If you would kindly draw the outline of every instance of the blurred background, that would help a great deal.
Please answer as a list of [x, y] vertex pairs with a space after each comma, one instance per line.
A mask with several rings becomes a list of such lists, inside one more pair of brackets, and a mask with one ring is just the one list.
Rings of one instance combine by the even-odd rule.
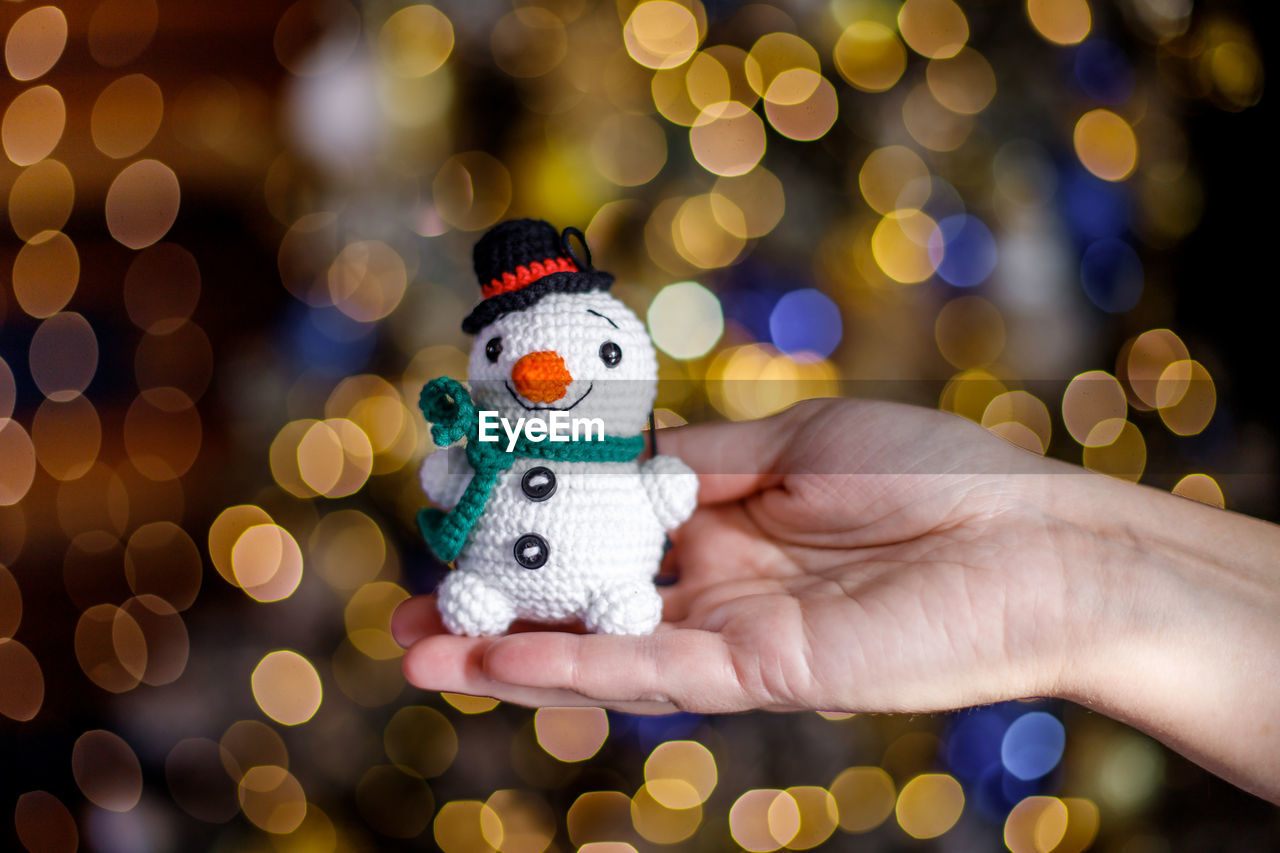
[[40, 851], [328, 851], [440, 849], [450, 853], [837, 850], [1183, 851], [1280, 849], [1280, 811], [1219, 781], [1139, 733], [1063, 702], [1019, 702], [939, 716], [760, 715], [637, 718], [591, 709], [526, 709], [406, 688], [387, 621], [396, 604], [438, 577], [412, 521], [423, 500], [415, 472], [431, 446], [415, 402], [425, 379], [467, 374], [462, 318], [478, 298], [469, 249], [482, 230], [509, 216], [535, 216], [584, 229], [598, 265], [619, 275], [615, 293], [646, 319], [662, 357], [658, 423], [761, 416], [810, 395], [886, 396], [951, 410], [1028, 449], [1238, 511], [1277, 519], [1276, 320], [1264, 307], [1275, 278], [1269, 173], [1276, 149], [1263, 127], [1264, 59], [1258, 7], [1226, 0], [905, 0], [800, 0], [770, 5], [718, 0], [442, 0], [434, 5], [326, 0], [232, 4], [75, 0], [0, 3], [5, 65], [0, 182], [7, 208], [0, 260], [0, 849]]

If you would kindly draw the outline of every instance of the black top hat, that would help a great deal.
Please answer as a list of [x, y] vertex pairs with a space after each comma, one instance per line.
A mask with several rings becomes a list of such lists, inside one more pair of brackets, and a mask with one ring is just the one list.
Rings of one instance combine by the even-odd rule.
[[[503, 315], [525, 309], [546, 295], [557, 292], [575, 293], [596, 290], [607, 291], [615, 281], [613, 275], [593, 269], [582, 231], [571, 227], [559, 232], [549, 223], [543, 220], [522, 219], [503, 222], [489, 230], [476, 244], [473, 251], [474, 268], [485, 299], [462, 322], [463, 332], [474, 334]], [[583, 245], [585, 262], [575, 255], [570, 245], [570, 238], [576, 235]]]

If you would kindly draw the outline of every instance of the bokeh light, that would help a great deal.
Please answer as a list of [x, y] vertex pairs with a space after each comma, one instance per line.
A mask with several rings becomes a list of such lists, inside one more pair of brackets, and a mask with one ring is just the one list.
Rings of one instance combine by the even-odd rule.
[[[32, 242], [44, 232], [57, 232], [64, 227], [73, 209], [75, 198], [75, 181], [67, 167], [59, 161], [51, 158], [42, 160], [23, 170], [13, 182], [8, 199], [8, 209], [10, 224], [17, 237]], [[20, 277], [14, 276], [15, 287]]]
[[918, 839], [929, 839], [943, 835], [954, 826], [964, 808], [965, 796], [959, 783], [948, 774], [926, 773], [914, 777], [905, 784], [899, 793], [895, 809], [899, 825], [908, 835]]
[[314, 666], [304, 656], [289, 650], [278, 650], [265, 655], [253, 670], [251, 682], [254, 697], [262, 711], [274, 720], [284, 725], [298, 725], [311, 719], [319, 708], [322, 700], [321, 682]]
[[[1275, 433], [1256, 413], [1267, 410], [1266, 323], [1205, 281], [1268, 281], [1262, 218], [1242, 215], [1268, 169], [1254, 108], [1266, 98], [1265, 47], [1253, 10], [1134, 0], [1118, 12], [1087, 0], [1029, 0], [1010, 10], [949, 0], [839, 0], [819, 7], [684, 0], [518, 3], [497, 11], [417, 0], [387, 5], [305, 0], [258, 8], [163, 8], [154, 0], [98, 0], [78, 9], [43, 2], [5, 6], [5, 71], [14, 84], [0, 105], [12, 288], [0, 288], [0, 706], [12, 736], [13, 841], [33, 850], [261, 849], [282, 853], [433, 846], [450, 853], [634, 853], [652, 848], [794, 850], [916, 844], [1079, 853], [1090, 847], [1157, 849], [1203, 833], [1214, 808], [1231, 807], [1239, 834], [1266, 846], [1275, 833], [1229, 792], [1137, 732], [1055, 700], [998, 703], [952, 717], [855, 714], [637, 717], [596, 708], [525, 708], [483, 696], [410, 690], [390, 624], [399, 603], [434, 588], [445, 569], [426, 557], [414, 519], [423, 502], [417, 471], [433, 445], [417, 404], [422, 384], [440, 375], [466, 380], [471, 342], [457, 326], [477, 300], [470, 248], [483, 230], [504, 219], [529, 216], [583, 229], [597, 266], [618, 276], [612, 292], [646, 323], [659, 355], [655, 426], [759, 418], [817, 397], [887, 397], [957, 413], [1018, 447], [1215, 506], [1275, 516], [1265, 465]], [[203, 582], [205, 556], [223, 582]]]
[[714, 755], [703, 745], [695, 741], [672, 740], [657, 745], [644, 763], [645, 788], [651, 798], [669, 809], [682, 810], [690, 809], [706, 801], [716, 787], [719, 777]]
[[14, 811], [14, 825], [19, 840], [28, 851], [46, 851], [50, 853], [74, 853], [79, 847], [79, 834], [74, 818], [64, 803], [51, 793], [41, 790], [27, 792], [18, 797]]
[[534, 714], [534, 724], [538, 743], [547, 753], [563, 762], [578, 762], [587, 760], [597, 753], [608, 737], [609, 727], [607, 715], [602, 708], [541, 708]]
[[28, 81], [38, 78], [50, 70], [61, 56], [66, 45], [68, 32], [67, 20], [63, 11], [53, 6], [42, 6], [25, 12], [12, 25], [5, 40], [5, 60], [10, 76], [17, 81]]
[[956, 287], [973, 287], [985, 281], [996, 267], [998, 257], [996, 242], [987, 226], [978, 218], [967, 214], [957, 214], [941, 219], [937, 224], [937, 228], [929, 235], [928, 246], [929, 258], [939, 277]]
[[844, 29], [836, 43], [833, 57], [837, 70], [848, 83], [864, 91], [881, 92], [891, 88], [898, 82], [906, 68], [907, 60], [906, 52], [895, 31], [881, 23], [870, 20], [857, 20]]
[[756, 853], [766, 853], [786, 846], [799, 831], [801, 819], [798, 805], [788, 792], [774, 789], [752, 789], [741, 795], [734, 803], [729, 812], [729, 828], [734, 841], [744, 849]]
[[699, 164], [716, 175], [731, 176], [743, 175], [752, 170], [765, 154], [766, 136], [763, 124], [757, 113], [738, 102], [726, 101], [712, 105], [698, 113], [689, 134], [693, 154]]
[[0, 637], [0, 673], [6, 686], [0, 697], [0, 713], [13, 720], [24, 722], [33, 719], [39, 712], [44, 702], [45, 686], [43, 672], [35, 656], [19, 641], [6, 637]]
[[39, 85], [22, 92], [9, 104], [0, 123], [0, 143], [9, 159], [18, 166], [29, 166], [43, 159], [53, 152], [62, 137], [66, 120], [66, 107], [59, 90], [47, 85]]
[[1086, 38], [1091, 29], [1092, 17], [1087, 0], [1027, 0], [1026, 7], [1028, 16], [1033, 26], [1039, 34], [1049, 41], [1061, 45], [1077, 44]]
[[159, 86], [150, 78], [143, 74], [133, 74], [115, 80], [103, 90], [94, 103], [90, 127], [92, 137], [97, 150], [116, 160], [133, 156], [148, 145], [159, 129], [164, 111], [163, 95]]
[[898, 26], [903, 38], [910, 47], [921, 55], [935, 59], [944, 59], [956, 56], [965, 45], [969, 36], [968, 21], [962, 9], [951, 0], [907, 0], [898, 12]]
[[77, 785], [86, 799], [101, 808], [116, 812], [127, 812], [137, 805], [142, 793], [143, 777], [138, 757], [128, 743], [117, 734], [100, 728], [83, 733], [75, 742], [71, 757], [71, 767]]
[[1082, 115], [1076, 124], [1073, 138], [1076, 152], [1082, 164], [1095, 175], [1109, 181], [1120, 181], [1129, 177], [1136, 167], [1138, 158], [1138, 144], [1132, 128], [1122, 117], [1107, 109], [1094, 109]]
[[848, 767], [832, 781], [829, 790], [837, 806], [838, 824], [841, 830], [852, 833], [864, 833], [875, 829], [893, 814], [898, 795], [892, 779], [881, 767]]
[[1172, 490], [1174, 494], [1221, 508], [1225, 507], [1225, 498], [1221, 487], [1214, 478], [1206, 474], [1195, 473], [1186, 475], [1175, 484]]
[[177, 217], [180, 200], [180, 189], [177, 177], [171, 168], [156, 160], [140, 160], [126, 167], [113, 180], [106, 196], [105, 209], [108, 229], [116, 240], [131, 249], [140, 249], [159, 241], [168, 231]]
[[[48, 318], [62, 310], [74, 294], [80, 278], [80, 259], [74, 243], [64, 234], [55, 230], [44, 230], [34, 235], [18, 252], [13, 265], [13, 287], [15, 300], [31, 317]], [[50, 176], [56, 181], [58, 173], [56, 169]], [[35, 165], [28, 173], [40, 167]], [[65, 207], [70, 208], [69, 198]]]
[[781, 352], [801, 360], [823, 359], [829, 357], [839, 344], [843, 334], [838, 306], [822, 292], [815, 289], [803, 289], [788, 293], [779, 299], [769, 316], [769, 326], [772, 342]]

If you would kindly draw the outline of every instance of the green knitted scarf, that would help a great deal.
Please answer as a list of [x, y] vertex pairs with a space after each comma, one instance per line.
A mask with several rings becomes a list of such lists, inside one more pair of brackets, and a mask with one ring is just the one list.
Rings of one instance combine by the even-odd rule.
[[418, 513], [417, 522], [424, 539], [440, 560], [451, 563], [459, 554], [475, 524], [483, 512], [500, 472], [510, 468], [519, 456], [565, 461], [628, 462], [639, 456], [644, 446], [643, 436], [604, 436], [603, 440], [580, 440], [564, 442], [534, 442], [521, 435], [511, 451], [504, 450], [502, 441], [482, 442], [478, 438], [479, 416], [469, 393], [458, 381], [446, 377], [439, 377], [427, 383], [421, 392], [419, 406], [431, 426], [431, 436], [440, 449], [466, 438], [465, 452], [474, 475], [455, 507], [449, 511], [428, 507]]

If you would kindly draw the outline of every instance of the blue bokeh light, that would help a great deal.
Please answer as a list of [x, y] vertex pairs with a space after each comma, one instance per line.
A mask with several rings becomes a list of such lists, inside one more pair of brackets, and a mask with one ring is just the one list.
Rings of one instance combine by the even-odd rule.
[[1134, 90], [1134, 74], [1128, 58], [1119, 47], [1107, 41], [1095, 38], [1081, 45], [1076, 52], [1073, 67], [1073, 75], [1079, 88], [1091, 98], [1100, 102], [1113, 105], [1125, 103], [1132, 97]]
[[1022, 780], [1033, 780], [1046, 775], [1056, 767], [1062, 757], [1065, 746], [1065, 730], [1061, 722], [1051, 714], [1040, 711], [1033, 711], [1023, 715], [1013, 722], [1005, 733], [1001, 745], [1001, 760], [1006, 770], [1015, 777]]
[[1009, 720], [998, 708], [986, 708], [967, 713], [956, 722], [947, 735], [945, 749], [946, 763], [956, 778], [964, 782], [975, 782], [991, 767], [1000, 767], [1000, 748]]
[[1082, 286], [1091, 301], [1101, 309], [1110, 313], [1122, 313], [1131, 309], [1137, 304], [1143, 292], [1144, 274], [1141, 262], [1135, 250], [1122, 240], [1115, 238], [1105, 238], [1092, 243], [1086, 250], [1081, 261], [1080, 274]]
[[959, 214], [942, 219], [930, 237], [929, 248], [930, 258], [939, 277], [951, 284], [960, 287], [970, 287], [978, 285], [989, 277], [997, 264], [997, 246], [993, 235], [982, 221], [971, 215]]
[[1130, 221], [1130, 201], [1126, 189], [1119, 184], [1103, 180], [1080, 168], [1069, 170], [1064, 177], [1061, 196], [1064, 216], [1071, 231], [1083, 243], [1107, 237], [1119, 236], [1127, 229]]
[[776, 302], [769, 316], [770, 338], [777, 349], [789, 355], [811, 354], [821, 358], [829, 357], [840, 342], [844, 332], [839, 308], [829, 297], [815, 289], [808, 288], [789, 292]]
[[779, 293], [764, 289], [750, 288], [740, 290], [726, 291], [721, 298], [722, 307], [726, 321], [737, 325], [758, 341], [769, 340], [769, 318], [779, 298]]
[[303, 309], [295, 315], [291, 324], [292, 342], [295, 356], [306, 367], [326, 375], [342, 376], [359, 371], [370, 361], [375, 345], [374, 324], [362, 323], [352, 319], [334, 307], [313, 307]]

